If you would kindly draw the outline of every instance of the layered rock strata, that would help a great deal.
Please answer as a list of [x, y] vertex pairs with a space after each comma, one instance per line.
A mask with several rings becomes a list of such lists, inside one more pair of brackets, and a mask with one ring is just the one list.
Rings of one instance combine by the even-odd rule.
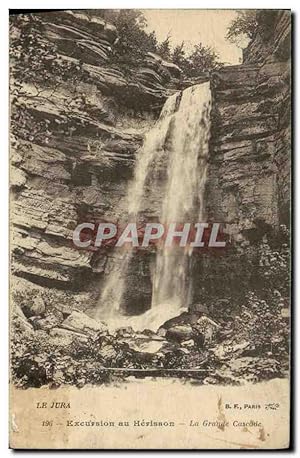
[[[11, 143], [11, 180], [13, 195], [11, 207], [12, 231], [11, 237], [13, 285], [14, 295], [22, 305], [41, 297], [47, 307], [59, 307], [72, 304], [75, 309], [87, 309], [95, 306], [104, 274], [109, 274], [112, 253], [98, 253], [92, 250], [79, 251], [72, 244], [72, 232], [78, 223], [84, 221], [117, 221], [119, 217], [119, 202], [125, 195], [128, 181], [131, 177], [137, 152], [143, 141], [143, 133], [153, 124], [166, 98], [185, 84], [181, 79], [181, 70], [152, 53], [146, 55], [143, 65], [126, 73], [110, 63], [117, 37], [115, 27], [100, 19], [92, 19], [80, 12], [44, 13], [45, 39], [56, 44], [62, 59], [79, 63], [88, 77], [74, 88], [64, 82], [56, 92], [44, 91], [41, 97], [36, 97], [36, 88], [28, 85], [26, 89], [33, 97], [23, 99], [27, 109], [35, 119], [56, 127], [49, 137], [32, 140], [30, 132]], [[244, 53], [245, 64], [224, 68], [202, 78], [210, 78], [213, 98], [212, 129], [206, 198], [207, 220], [223, 222], [230, 241], [236, 247], [217, 264], [214, 259], [204, 257], [200, 262], [195, 262], [196, 298], [200, 297], [206, 272], [210, 290], [216, 292], [215, 279], [222, 278], [232, 264], [244, 256], [242, 250], [245, 245], [251, 252], [254, 240], [261, 240], [264, 234], [283, 223], [287, 224], [289, 219], [290, 171], [290, 67], [288, 46], [290, 38], [290, 15], [284, 12], [277, 12], [273, 18], [272, 30], [276, 37], [262, 35], [262, 25], [257, 35]], [[138, 275], [139, 281], [128, 298], [128, 313], [134, 313], [148, 309], [151, 297], [150, 261], [144, 256], [129, 274], [133, 283]], [[242, 272], [238, 266], [226, 282], [229, 289], [237, 280], [236, 271]], [[220, 295], [224, 293], [224, 285], [219, 282]]]

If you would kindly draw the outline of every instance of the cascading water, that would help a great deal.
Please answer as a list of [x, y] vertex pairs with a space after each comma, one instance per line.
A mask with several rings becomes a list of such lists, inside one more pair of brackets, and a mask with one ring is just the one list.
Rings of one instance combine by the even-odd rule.
[[[162, 154], [172, 117], [175, 110], [178, 93], [167, 99], [160, 116], [155, 126], [147, 133], [142, 147], [139, 152], [132, 182], [129, 184], [127, 195], [124, 202], [122, 202], [120, 207], [127, 208], [128, 217], [133, 221], [137, 219], [143, 195], [146, 180], [153, 164]], [[133, 251], [125, 250], [119, 257], [119, 265], [115, 266], [104, 286], [97, 308], [96, 315], [98, 318], [105, 319], [108, 324], [117, 326], [122, 325], [123, 320], [126, 319], [120, 312], [119, 308], [124, 289], [128, 267]]]
[[[203, 198], [206, 175], [210, 126], [211, 95], [208, 82], [189, 88], [168, 98], [162, 110], [159, 120], [146, 136], [143, 146], [138, 154], [134, 177], [129, 186], [125, 205], [130, 221], [136, 221], [146, 192], [145, 188], [157, 162], [164, 162], [166, 167], [166, 175], [159, 219], [162, 224], [193, 222], [203, 221]], [[191, 248], [176, 247], [158, 249], [152, 281], [153, 289], [151, 309], [141, 315], [128, 317], [121, 315], [120, 304], [126, 281], [126, 275], [133, 252], [128, 250], [121, 255], [119, 267], [112, 272], [105, 285], [97, 309], [97, 316], [115, 327], [130, 325], [136, 330], [148, 328], [155, 330], [165, 321], [177, 315], [188, 306], [191, 287], [191, 280], [189, 275], [191, 255]], [[158, 188], [154, 185], [152, 193]]]
[[[209, 137], [210, 103], [210, 97], [209, 82], [204, 84], [190, 87], [183, 92], [179, 107], [175, 117], [174, 132], [169, 159], [167, 188], [163, 201], [161, 220], [163, 224], [192, 222], [203, 221], [203, 195], [206, 176]], [[162, 251], [158, 251], [154, 281], [154, 292], [152, 304], [155, 305], [169, 301], [173, 307], [179, 308], [188, 303], [189, 283], [187, 279], [189, 271], [188, 265], [191, 252], [179, 247], [170, 248], [164, 247]]]

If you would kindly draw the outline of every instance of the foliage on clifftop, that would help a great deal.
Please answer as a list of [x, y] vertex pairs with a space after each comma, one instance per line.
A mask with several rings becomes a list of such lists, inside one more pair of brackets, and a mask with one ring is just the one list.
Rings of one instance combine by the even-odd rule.
[[162, 42], [158, 42], [155, 32], [147, 32], [145, 28], [147, 23], [143, 13], [139, 10], [122, 10], [92, 10], [86, 11], [88, 14], [98, 16], [114, 24], [117, 30], [119, 38], [117, 40], [115, 47], [115, 52], [111, 60], [120, 65], [135, 65], [139, 62], [143, 62], [148, 52], [156, 53], [162, 58], [180, 67], [183, 72], [183, 77], [195, 77], [199, 76], [204, 72], [212, 70], [221, 66], [222, 64], [216, 51], [210, 47], [206, 46], [201, 43], [196, 44], [191, 52], [187, 53], [184, 42], [176, 46], [172, 50], [171, 41], [171, 35], [168, 35]]
[[246, 39], [250, 40], [254, 38], [257, 28], [257, 10], [253, 10], [244, 10], [238, 11], [236, 18], [232, 20], [227, 32], [226, 39], [233, 43], [237, 44], [239, 46], [241, 41]]

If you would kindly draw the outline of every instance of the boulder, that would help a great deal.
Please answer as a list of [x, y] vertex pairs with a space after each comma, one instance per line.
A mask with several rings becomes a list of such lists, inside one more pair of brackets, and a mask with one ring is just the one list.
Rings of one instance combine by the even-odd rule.
[[162, 328], [167, 329], [169, 329], [179, 325], [188, 325], [196, 323], [199, 318], [199, 313], [195, 313], [187, 311], [184, 312], [180, 314], [180, 315], [170, 319], [163, 324], [160, 329]]
[[216, 346], [213, 350], [213, 354], [220, 360], [224, 360], [228, 359], [230, 360], [234, 357], [236, 358], [242, 356], [243, 356], [244, 352], [249, 349], [250, 345], [249, 341], [248, 341], [243, 340], [245, 341], [243, 341], [239, 343], [234, 343], [230, 341], [228, 342], [224, 342], [219, 345]]
[[161, 337], [165, 337], [167, 332], [167, 331], [168, 330], [163, 327], [162, 327], [157, 331], [157, 335]]
[[165, 340], [161, 339], [131, 339], [130, 341], [126, 341], [131, 349], [139, 353], [144, 353], [155, 354], [159, 352], [163, 347], [165, 343], [167, 343]]
[[217, 331], [220, 327], [218, 324], [209, 318], [205, 316], [203, 316], [198, 319], [197, 323], [193, 326], [193, 330], [196, 335], [199, 335], [204, 337], [204, 344], [209, 343], [211, 343], [212, 340]]
[[191, 339], [181, 342], [181, 346], [187, 348], [193, 347], [195, 345], [195, 341], [192, 339]]
[[284, 308], [282, 308], [281, 311], [281, 316], [284, 318], [289, 319], [290, 317], [290, 309], [286, 307]]
[[117, 329], [116, 336], [119, 337], [131, 337], [134, 332], [132, 327], [130, 326], [126, 326], [128, 327], [124, 327]]
[[32, 320], [33, 326], [36, 329], [47, 331], [50, 331], [52, 328], [57, 327], [60, 323], [60, 321], [58, 317], [54, 314], [49, 314], [47, 317], [39, 319], [33, 317], [33, 322]]
[[179, 325], [172, 327], [167, 330], [166, 337], [167, 339], [172, 341], [179, 342], [190, 340], [193, 337], [194, 333], [192, 327], [189, 325]]
[[107, 331], [107, 326], [103, 323], [92, 318], [82, 312], [74, 311], [62, 322], [61, 326], [66, 329], [80, 331], [89, 334], [93, 334], [101, 332]]
[[33, 303], [30, 308], [30, 312], [31, 311], [33, 315], [41, 315], [45, 313], [45, 304], [42, 298], [40, 297], [38, 297], [34, 299]]
[[88, 340], [87, 336], [83, 335], [83, 334], [68, 330], [60, 328], [52, 328], [50, 331], [50, 336], [52, 337], [51, 341], [56, 345], [61, 346], [66, 346], [70, 344], [76, 339], [80, 340], [81, 342], [85, 342]]
[[41, 297], [37, 296], [38, 297], [35, 297], [31, 303], [25, 303], [27, 304], [22, 307], [24, 314], [27, 318], [34, 316], [40, 316], [44, 314], [45, 312], [45, 305], [43, 300]]
[[108, 360], [110, 361], [116, 358], [117, 354], [117, 352], [115, 349], [112, 345], [105, 345], [99, 352], [99, 354], [105, 361]]
[[13, 309], [14, 318], [15, 318], [18, 324], [22, 330], [23, 331], [26, 333], [31, 333], [33, 332], [33, 328], [32, 326], [27, 319], [22, 310], [19, 306], [16, 305]]
[[65, 304], [57, 304], [55, 307], [57, 311], [59, 311], [62, 315], [65, 320], [69, 315], [71, 315], [73, 310], [72, 309], [71, 307]]
[[221, 326], [206, 316], [202, 316], [197, 320], [197, 324], [200, 325], [202, 325], [206, 327], [211, 327], [215, 329], [221, 328], [219, 327]]
[[25, 185], [27, 181], [27, 176], [25, 172], [20, 169], [16, 168], [17, 167], [12, 167], [11, 174], [10, 184], [12, 188], [19, 188], [25, 186]]

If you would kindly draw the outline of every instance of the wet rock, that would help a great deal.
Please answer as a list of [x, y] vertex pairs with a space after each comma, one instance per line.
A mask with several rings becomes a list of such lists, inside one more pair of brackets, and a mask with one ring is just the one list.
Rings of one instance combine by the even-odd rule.
[[63, 322], [61, 326], [67, 329], [80, 331], [84, 332], [88, 334], [93, 334], [101, 332], [107, 331], [107, 327], [104, 323], [95, 320], [91, 318], [82, 312], [73, 311]]
[[181, 313], [179, 316], [172, 318], [164, 323], [161, 327], [160, 330], [161, 328], [168, 329], [175, 327], [173, 326], [184, 325], [189, 325], [195, 323], [196, 323], [199, 318], [199, 314], [198, 312], [194, 313], [193, 311], [188, 311]]
[[127, 327], [119, 328], [116, 333], [116, 336], [119, 337], [131, 337], [134, 332], [133, 328], [130, 326]]
[[194, 334], [192, 327], [189, 325], [178, 325], [168, 329], [166, 334], [166, 338], [171, 341], [180, 342], [188, 340], [192, 338]]
[[157, 331], [157, 335], [161, 337], [165, 337], [167, 332], [167, 331], [168, 330], [163, 327], [162, 327]]
[[135, 338], [130, 341], [126, 341], [127, 344], [128, 342], [129, 348], [130, 348], [136, 352], [143, 353], [155, 354], [159, 352], [163, 347], [166, 342], [162, 339], [158, 340], [141, 339]]

